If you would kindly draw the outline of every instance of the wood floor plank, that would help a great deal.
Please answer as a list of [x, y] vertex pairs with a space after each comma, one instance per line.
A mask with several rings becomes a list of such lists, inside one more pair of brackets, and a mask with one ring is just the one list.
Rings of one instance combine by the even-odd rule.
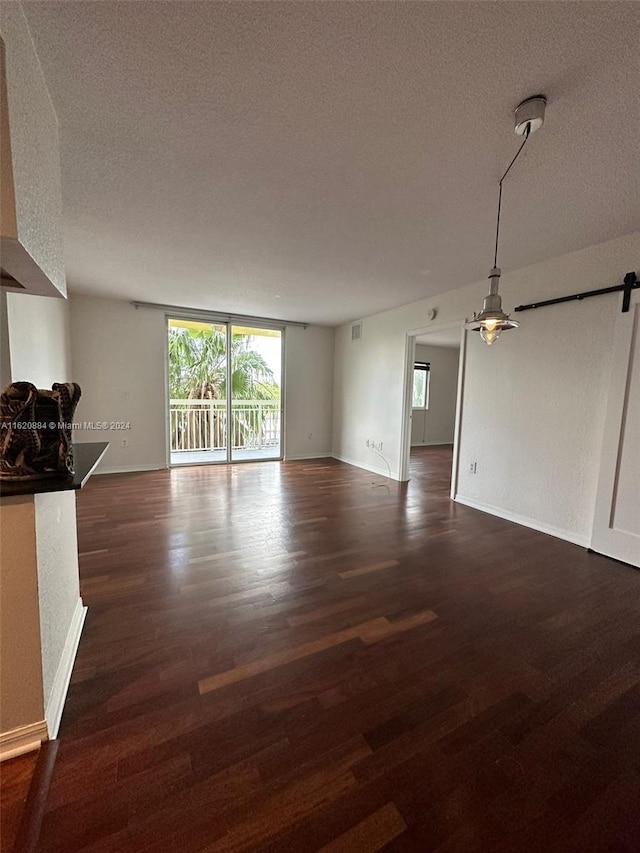
[[325, 636], [297, 647], [235, 668], [200, 680], [198, 686], [201, 694], [207, 693], [220, 688], [316, 654], [338, 645], [357, 639], [362, 640], [364, 635], [372, 636], [374, 630], [384, 628], [388, 623], [383, 617], [367, 623]]
[[379, 617], [353, 627], [321, 637], [297, 647], [268, 656], [200, 680], [198, 686], [202, 695], [237, 682], [286, 665], [293, 662], [318, 654], [331, 648], [358, 639], [369, 645], [396, 634], [430, 622], [438, 617], [431, 611], [425, 611], [391, 624], [385, 617]]
[[408, 828], [394, 803], [389, 803], [320, 849], [320, 853], [376, 853]]
[[32, 751], [3, 762], [0, 766], [0, 786], [1, 796], [0, 821], [0, 846], [2, 850], [13, 851], [16, 838], [39, 756], [39, 751]]
[[[59, 746], [36, 848], [39, 853], [136, 853], [215, 850], [298, 852], [302, 850], [377, 850], [548, 853], [634, 852], [640, 835], [640, 622], [640, 573], [584, 549], [449, 501], [450, 447], [412, 450], [410, 483], [373, 488], [371, 474], [333, 460], [204, 467], [94, 477], [77, 496], [81, 593], [89, 609], [59, 734]], [[3, 781], [2, 818], [15, 833], [17, 788]]]
[[59, 744], [57, 740], [45, 742], [40, 748], [28, 794], [17, 831], [13, 849], [22, 853], [36, 853], [50, 785], [54, 769]]
[[356, 577], [380, 571], [397, 566], [399, 562], [396, 560], [388, 560], [360, 567], [343, 572], [339, 572], [339, 576], [343, 579], [347, 579], [352, 577]]
[[338, 601], [303, 613], [287, 617], [287, 622], [290, 627], [294, 627], [321, 620], [328, 616], [332, 616], [336, 614], [351, 610], [363, 604], [365, 599], [361, 597]]
[[329, 765], [321, 760], [320, 765], [309, 768], [303, 765], [300, 772], [283, 783], [277, 780], [266, 788], [264, 797], [252, 798], [235, 812], [228, 815], [229, 830], [225, 836], [204, 849], [211, 852], [226, 851], [255, 850], [300, 822], [355, 787], [355, 780], [351, 771], [352, 766], [371, 752], [363, 738], [356, 738], [344, 747], [333, 750], [334, 760]]
[[427, 624], [438, 618], [436, 613], [430, 610], [425, 610], [403, 619], [392, 622], [387, 621], [386, 624], [378, 623], [376, 620], [362, 632], [362, 638], [365, 643], [371, 644], [403, 632], [409, 631], [413, 628]]

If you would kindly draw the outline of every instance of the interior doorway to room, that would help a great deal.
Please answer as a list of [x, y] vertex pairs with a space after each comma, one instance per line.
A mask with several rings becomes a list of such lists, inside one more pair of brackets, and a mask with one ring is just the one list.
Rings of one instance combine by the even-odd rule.
[[284, 341], [283, 330], [169, 317], [167, 321], [169, 452], [171, 465], [222, 463], [263, 460], [278, 460], [282, 458], [282, 357]]
[[411, 463], [429, 464], [430, 458], [440, 470], [446, 459], [447, 475], [451, 471], [451, 495], [455, 495], [455, 481], [457, 469], [457, 448], [461, 408], [460, 389], [464, 355], [464, 334], [461, 329], [461, 324], [456, 322], [447, 326], [412, 333], [407, 337], [405, 389], [404, 437], [401, 462], [402, 479], [411, 479]]

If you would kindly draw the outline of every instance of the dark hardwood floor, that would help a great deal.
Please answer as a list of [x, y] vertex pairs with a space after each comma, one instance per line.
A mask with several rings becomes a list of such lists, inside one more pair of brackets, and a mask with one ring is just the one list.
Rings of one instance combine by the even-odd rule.
[[640, 572], [574, 546], [449, 501], [450, 448], [423, 448], [412, 454], [412, 481], [405, 486], [331, 460], [180, 469], [168, 472], [95, 477], [78, 497], [81, 591], [89, 610], [60, 733], [60, 741], [37, 850], [42, 851], [304, 851], [563, 851], [640, 852]]
[[9, 852], [13, 850], [18, 836], [21, 821], [38, 757], [38, 752], [30, 752], [0, 764], [0, 783], [1, 793], [0, 816], [0, 850]]

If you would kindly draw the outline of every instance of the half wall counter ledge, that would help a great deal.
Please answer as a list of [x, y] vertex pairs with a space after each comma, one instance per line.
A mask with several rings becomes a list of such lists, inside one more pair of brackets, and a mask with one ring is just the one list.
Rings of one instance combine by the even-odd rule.
[[85, 485], [108, 449], [108, 442], [74, 444], [74, 473], [38, 479], [0, 481], [0, 761], [40, 747], [41, 743], [57, 736], [86, 611], [80, 596], [75, 492]]
[[73, 444], [74, 468], [74, 473], [67, 476], [63, 475], [58, 475], [40, 479], [26, 480], [0, 480], [0, 497], [7, 497], [21, 495], [79, 490], [84, 486], [106, 453], [110, 442], [91, 442]]

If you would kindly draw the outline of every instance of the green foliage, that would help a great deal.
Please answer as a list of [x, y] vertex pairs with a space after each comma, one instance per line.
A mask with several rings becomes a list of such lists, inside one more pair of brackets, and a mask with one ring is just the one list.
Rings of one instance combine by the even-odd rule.
[[[169, 327], [168, 349], [169, 353], [169, 375], [170, 397], [174, 399], [225, 399], [227, 381], [225, 332], [216, 329], [203, 330], [175, 327]], [[234, 334], [231, 341], [232, 373], [232, 395], [234, 399], [266, 400], [279, 398], [279, 391], [272, 372], [261, 354], [251, 349], [250, 335]]]

